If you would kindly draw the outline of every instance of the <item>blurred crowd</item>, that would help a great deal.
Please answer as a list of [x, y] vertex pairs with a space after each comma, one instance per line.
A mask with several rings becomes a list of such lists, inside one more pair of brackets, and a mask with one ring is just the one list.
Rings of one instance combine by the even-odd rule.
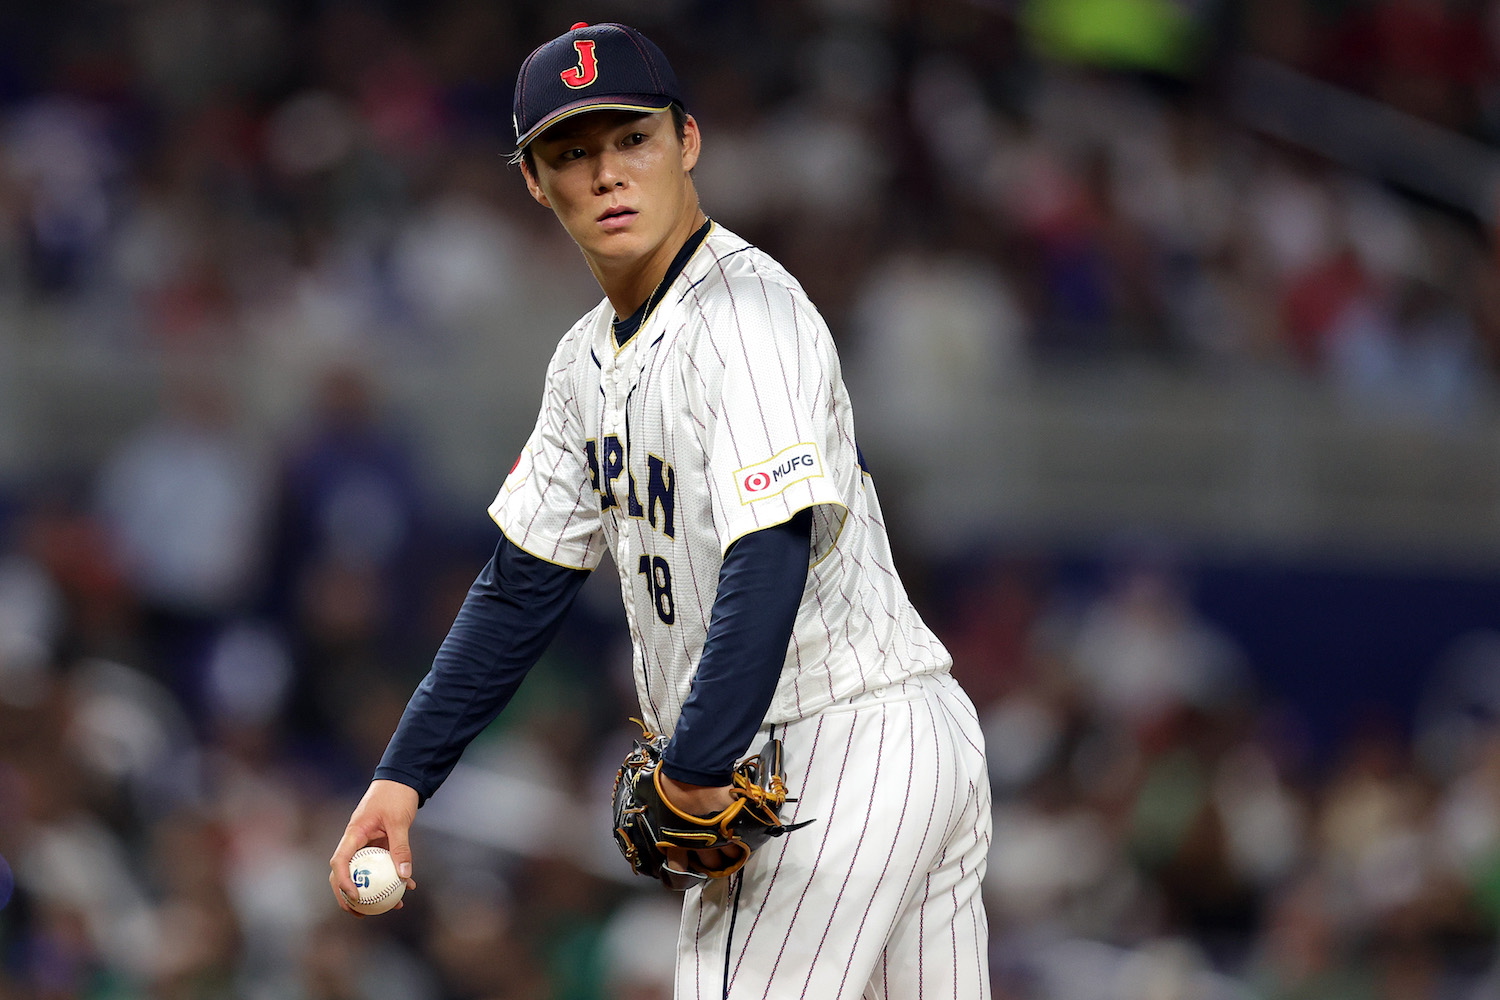
[[[1091, 13], [1092, 1], [846, 0], [729, 4], [664, 4], [599, 3], [599, 15], [638, 19], [672, 52], [710, 144], [697, 178], [709, 213], [784, 258], [879, 385], [907, 367], [978, 393], [1036, 359], [1140, 353], [1218, 369], [1273, 364], [1319, 375], [1356, 396], [1443, 419], [1461, 419], [1500, 359], [1500, 287], [1490, 249], [1488, 205], [1425, 204], [1318, 155], [1236, 129], [1223, 101], [1227, 68], [1245, 53], [1274, 58], [1467, 136], [1500, 136], [1500, 17], [1493, 5], [1455, 0], [1288, 0], [1243, 5], [1132, 0], [1130, 7], [1177, 9], [1186, 56], [1122, 73], [1064, 72], [1035, 54], [1069, 8]], [[592, 293], [568, 275], [566, 240], [506, 167], [512, 66], [571, 17], [546, 4], [158, 0], [12, 6], [0, 18], [0, 89], [5, 157], [0, 176], [0, 295], [45, 316], [49, 334], [150, 358], [164, 351], [298, 359], [362, 352], [395, 366], [403, 356], [460, 357], [466, 340], [515, 336], [543, 306], [528, 265], [544, 259], [550, 290], [586, 302]]]
[[[1375, 416], [1462, 425], [1491, 390], [1500, 356], [1500, 282], [1488, 220], [1469, 206], [1436, 204], [1239, 127], [1226, 112], [1219, 70], [1236, 54], [1261, 54], [1485, 142], [1500, 137], [1500, 4], [1428, 0], [1151, 4], [1181, 46], [1169, 62], [1067, 68], [1047, 58], [1070, 3], [869, 0], [638, 3], [82, 1], [0, 7], [0, 353], [44, 339], [156, 372], [153, 413], [135, 424], [95, 428], [101, 461], [0, 478], [0, 998], [248, 997], [252, 1000], [656, 1000], [670, 995], [673, 897], [625, 876], [606, 834], [608, 784], [628, 742], [633, 698], [614, 582], [596, 573], [556, 646], [418, 821], [416, 891], [399, 915], [354, 922], [335, 909], [325, 864], [402, 708], [494, 540], [478, 506], [456, 512], [418, 418], [382, 391], [433, 358], [523, 421], [472, 463], [496, 486], [527, 431], [541, 368], [505, 362], [508, 345], [540, 357], [597, 294], [566, 238], [506, 166], [512, 74], [527, 50], [582, 18], [636, 22], [670, 53], [706, 135], [697, 181], [708, 213], [782, 258], [831, 321], [874, 444], [951, 431], [966, 405], [1040, 365], [1099, 365], [1138, 355], [1224, 377], [1264, 365], [1301, 373]], [[1481, 657], [1471, 697], [1438, 704], [1417, 734], [1372, 725], [1327, 754], [1256, 681], [1256, 665], [1192, 606], [1189, 565], [1150, 554], [1123, 559], [1090, 588], [1064, 584], [1043, 557], [998, 557], [945, 576], [913, 554], [902, 566], [984, 716], [997, 801], [988, 891], [997, 996], [1007, 1000], [1193, 998], [1439, 1000], [1500, 995], [1500, 737], [1494, 727], [1500, 659]], [[536, 837], [539, 821], [600, 836]]]
[[[98, 510], [39, 505], [12, 519], [0, 589], [0, 997], [237, 997], [341, 1000], [527, 998], [661, 1000], [670, 996], [676, 897], [628, 873], [608, 837], [610, 778], [629, 741], [633, 691], [611, 574], [595, 575], [554, 649], [420, 817], [414, 835], [418, 889], [397, 914], [355, 922], [327, 894], [326, 859], [480, 554], [455, 548], [415, 570], [403, 543], [425, 536], [400, 457], [372, 429], [331, 422], [280, 462], [273, 536], [260, 549], [288, 556], [274, 593], [287, 604], [239, 599], [224, 558], [192, 559], [199, 501], [235, 473], [190, 427], [158, 428], [131, 443], [100, 476]], [[1061, 580], [1047, 559], [998, 556], [922, 592], [983, 717], [997, 799], [987, 890], [997, 997], [1011, 999], [1476, 1000], [1500, 992], [1500, 821], [1499, 636], [1481, 640], [1432, 691], [1414, 738], [1375, 723], [1323, 754], [1296, 707], [1265, 696], [1243, 651], [1192, 606], [1189, 564], [1148, 550], [1125, 552], [1090, 586]], [[387, 515], [379, 531], [352, 538], [344, 517], [352, 495]], [[164, 505], [178, 514], [141, 559], [127, 549]], [[327, 405], [360, 396], [341, 374]]]
[[1119, 556], [1094, 587], [1062, 587], [1045, 560], [1002, 560], [960, 587], [948, 627], [958, 675], [981, 703], [997, 805], [987, 888], [999, 997], [1391, 998], [1489, 997], [1500, 989], [1494, 944], [1500, 871], [1500, 737], [1494, 729], [1492, 639], [1478, 640], [1432, 683], [1412, 741], [1388, 719], [1360, 719], [1330, 753], [1319, 749], [1295, 707], [1266, 696], [1242, 650], [1192, 607], [1189, 567], [1146, 550]]

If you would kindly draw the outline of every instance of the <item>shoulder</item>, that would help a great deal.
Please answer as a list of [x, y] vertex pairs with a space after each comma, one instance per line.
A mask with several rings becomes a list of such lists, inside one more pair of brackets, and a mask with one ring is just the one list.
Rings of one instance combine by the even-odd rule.
[[709, 322], [736, 321], [741, 324], [788, 318], [798, 313], [817, 318], [817, 312], [796, 279], [777, 261], [766, 252], [716, 223], [699, 251], [684, 272], [685, 281], [679, 302], [686, 312], [697, 314]]
[[607, 298], [602, 301], [573, 324], [560, 340], [549, 365], [549, 374], [555, 376], [590, 357], [601, 324], [607, 322], [612, 313]]

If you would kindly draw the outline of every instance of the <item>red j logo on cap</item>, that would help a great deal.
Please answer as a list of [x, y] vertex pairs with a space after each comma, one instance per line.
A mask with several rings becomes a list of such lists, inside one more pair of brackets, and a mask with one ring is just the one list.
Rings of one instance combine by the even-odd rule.
[[570, 88], [579, 89], [587, 86], [595, 81], [598, 75], [595, 51], [595, 41], [591, 39], [574, 40], [573, 44], [579, 55], [579, 64], [562, 72], [559, 77]]

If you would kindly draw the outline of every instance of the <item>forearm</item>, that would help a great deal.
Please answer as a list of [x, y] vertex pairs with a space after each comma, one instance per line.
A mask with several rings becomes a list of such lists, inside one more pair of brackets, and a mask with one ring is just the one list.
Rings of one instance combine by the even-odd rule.
[[663, 763], [663, 776], [692, 785], [720, 786], [728, 783], [734, 764], [742, 757], [766, 715], [778, 684], [806, 583], [811, 539], [811, 509], [798, 513], [791, 521], [747, 535], [731, 548], [724, 561], [703, 654]]
[[466, 745], [497, 716], [550, 643], [588, 572], [553, 565], [532, 557], [502, 538], [494, 556], [472, 585], [428, 673], [412, 695], [374, 777], [402, 782], [414, 788], [424, 802], [450, 773]]

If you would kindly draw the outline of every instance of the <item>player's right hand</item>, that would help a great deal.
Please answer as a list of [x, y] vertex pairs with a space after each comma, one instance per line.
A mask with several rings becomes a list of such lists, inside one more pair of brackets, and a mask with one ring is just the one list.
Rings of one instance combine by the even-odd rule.
[[[357, 917], [363, 917], [348, 904], [347, 899], [358, 899], [358, 890], [350, 877], [349, 864], [355, 852], [371, 844], [388, 849], [409, 892], [417, 887], [412, 875], [412, 856], [408, 840], [410, 827], [415, 818], [419, 802], [417, 791], [403, 783], [377, 778], [371, 784], [352, 814], [343, 836], [330, 860], [329, 882], [340, 908]], [[405, 903], [397, 903], [396, 908], [401, 908]]]

